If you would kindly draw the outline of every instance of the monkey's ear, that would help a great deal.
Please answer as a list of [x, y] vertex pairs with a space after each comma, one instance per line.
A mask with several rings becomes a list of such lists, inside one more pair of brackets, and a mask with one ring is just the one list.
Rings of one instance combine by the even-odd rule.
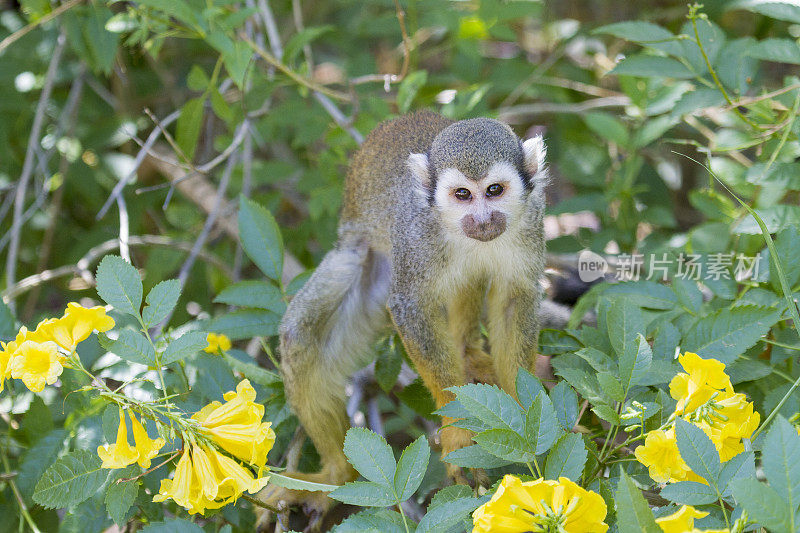
[[542, 136], [537, 136], [526, 140], [522, 143], [525, 169], [532, 178], [545, 167], [546, 148]]
[[430, 176], [428, 159], [427, 155], [420, 153], [412, 153], [408, 156], [407, 165], [410, 171], [420, 186], [424, 189], [428, 189], [431, 184], [431, 176]]

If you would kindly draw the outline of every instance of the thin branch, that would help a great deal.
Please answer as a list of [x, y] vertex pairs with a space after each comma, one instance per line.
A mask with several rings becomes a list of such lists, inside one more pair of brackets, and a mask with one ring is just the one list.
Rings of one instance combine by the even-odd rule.
[[131, 262], [130, 256], [129, 243], [130, 232], [129, 229], [129, 218], [126, 203], [123, 195], [117, 196], [117, 203], [119, 211], [120, 226], [119, 231], [119, 242], [120, 256], [128, 262]]
[[[46, 109], [51, 96], [58, 68], [66, 43], [66, 38], [63, 28], [58, 37], [46, 75], [45, 81], [35, 114], [28, 142], [26, 157], [23, 166], [22, 173], [15, 194], [13, 224], [11, 230], [10, 244], [6, 264], [6, 286], [12, 286], [16, 279], [16, 264], [19, 246], [25, 199], [29, 182], [33, 172], [35, 152], [34, 146], [40, 142], [40, 137]], [[13, 301], [9, 303], [13, 310], [14, 305]]]
[[[89, 267], [110, 252], [119, 248], [119, 238], [115, 237], [91, 249], [74, 265], [68, 265], [44, 271], [24, 278], [14, 285], [9, 287], [2, 293], [3, 299], [7, 302], [30, 290], [34, 287], [55, 279], [72, 275], [78, 275], [90, 284], [95, 283]], [[128, 240], [129, 246], [164, 246], [188, 252], [192, 250], [193, 244], [185, 241], [181, 241], [158, 235], [142, 235], [140, 236], [131, 236]], [[229, 266], [219, 258], [207, 252], [201, 250], [198, 254], [200, 258], [224, 272], [226, 276], [231, 277], [232, 272]]]
[[[162, 129], [156, 127], [150, 134], [143, 146], [134, 159], [133, 165], [127, 176], [119, 180], [112, 191], [109, 197], [101, 208], [96, 217], [96, 220], [103, 218], [110, 207], [121, 193], [127, 183], [133, 179], [148, 153], [161, 134]], [[161, 121], [161, 127], [165, 128], [180, 117], [180, 110], [176, 110]]]
[[280, 37], [272, 10], [267, 0], [258, 0], [259, 13], [260, 13], [265, 28], [272, 52], [278, 58], [283, 58], [283, 49]]
[[59, 6], [49, 13], [41, 18], [29, 24], [0, 41], [0, 54], [9, 46], [28, 33], [39, 26], [48, 22], [59, 16], [63, 13], [81, 3], [84, 0], [69, 0], [69, 1]]
[[352, 124], [352, 120], [347, 118], [331, 100], [327, 96], [315, 91], [313, 93], [314, 98], [318, 101], [336, 123], [339, 126], [344, 130], [360, 145], [364, 142], [364, 137]]
[[582, 114], [590, 111], [594, 109], [610, 107], [623, 107], [631, 104], [630, 99], [626, 96], [612, 96], [592, 99], [583, 102], [566, 104], [545, 102], [543, 103], [519, 105], [509, 107], [499, 108], [498, 113], [500, 120], [507, 122], [515, 122], [524, 120], [530, 117], [545, 114], [556, 114], [563, 113]]

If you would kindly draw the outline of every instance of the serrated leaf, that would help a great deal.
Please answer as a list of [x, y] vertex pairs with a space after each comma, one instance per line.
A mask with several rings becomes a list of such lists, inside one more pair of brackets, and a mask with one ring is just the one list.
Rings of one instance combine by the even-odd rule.
[[139, 310], [141, 306], [143, 289], [140, 275], [134, 267], [119, 256], [105, 256], [98, 266], [96, 276], [98, 294], [107, 303], [112, 306], [118, 311], [130, 314], [134, 316], [139, 316]]
[[598, 417], [614, 425], [620, 425], [620, 421], [619, 416], [615, 408], [607, 404], [601, 403], [597, 403], [591, 407], [591, 411], [595, 413]]
[[776, 490], [789, 505], [789, 508], [795, 510], [800, 504], [800, 452], [800, 436], [792, 425], [779, 414], [772, 423], [771, 427], [764, 440], [762, 451], [762, 467], [771, 487]]
[[595, 34], [601, 33], [611, 35], [671, 54], [680, 54], [680, 49], [677, 40], [670, 41], [670, 39], [675, 39], [675, 35], [661, 26], [649, 22], [639, 21], [624, 21], [603, 26], [592, 31]]
[[619, 371], [621, 384], [625, 392], [624, 397], [627, 397], [630, 388], [640, 383], [647, 375], [651, 368], [652, 362], [652, 352], [649, 344], [640, 333], [632, 344], [626, 345], [625, 349], [625, 353], [621, 354], [619, 360]]
[[796, 23], [800, 23], [800, 5], [791, 0], [738, 0], [727, 5], [725, 9], [743, 9], [768, 16], [777, 19]]
[[539, 353], [543, 355], [556, 355], [575, 351], [579, 349], [583, 346], [574, 336], [565, 331], [545, 328], [541, 330], [539, 338]]
[[119, 334], [118, 338], [111, 347], [111, 351], [123, 359], [133, 362], [150, 366], [155, 365], [155, 350], [149, 341], [139, 332], [129, 329], [123, 329]]
[[524, 433], [524, 412], [521, 407], [513, 398], [496, 386], [480, 383], [460, 386], [447, 389], [455, 394], [459, 402], [472, 414], [490, 427], [510, 429], [520, 434]]
[[517, 396], [524, 409], [528, 410], [539, 393], [546, 392], [540, 380], [524, 368], [520, 367], [516, 377], [516, 390]]
[[274, 472], [270, 472], [270, 484], [294, 490], [313, 491], [331, 492], [340, 486], [334, 485], [311, 482], [290, 477]]
[[206, 339], [207, 335], [205, 332], [195, 331], [190, 331], [169, 343], [161, 356], [160, 360], [162, 365], [168, 365], [186, 358], [204, 349], [208, 344]]
[[465, 468], [497, 468], [511, 464], [511, 461], [501, 459], [491, 454], [478, 445], [471, 445], [451, 452], [442, 458], [443, 461]]
[[550, 392], [550, 396], [557, 419], [565, 431], [571, 431], [578, 419], [578, 407], [577, 396], [572, 388], [564, 381], [560, 381]]
[[641, 310], [627, 298], [617, 298], [612, 301], [608, 309], [606, 322], [608, 335], [615, 352], [619, 358], [631, 352], [630, 348], [634, 343], [638, 335], [644, 331], [644, 319]]
[[388, 509], [368, 509], [349, 516], [340, 524], [333, 529], [333, 533], [406, 533], [406, 529], [404, 525], [402, 516], [398, 512]]
[[703, 317], [686, 333], [681, 347], [682, 351], [694, 352], [704, 358], [714, 358], [728, 365], [736, 357], [755, 344], [762, 336], [766, 334], [780, 317], [780, 310], [745, 305], [729, 309], [722, 309], [712, 314]]
[[151, 289], [146, 298], [147, 305], [142, 312], [143, 320], [146, 326], [156, 325], [166, 318], [172, 311], [177, 303], [181, 293], [181, 286], [179, 281], [174, 279], [160, 282]]
[[426, 472], [430, 455], [430, 448], [428, 444], [426, 435], [422, 435], [406, 448], [403, 452], [398, 462], [394, 477], [394, 489], [399, 501], [404, 501], [411, 497], [418, 488]]
[[676, 438], [680, 456], [693, 472], [708, 481], [712, 486], [716, 486], [721, 469], [719, 454], [710, 438], [698, 427], [678, 417], [675, 427]]
[[65, 429], [55, 429], [42, 437], [30, 448], [24, 454], [18, 469], [17, 485], [20, 491], [26, 499], [30, 498], [37, 483], [47, 469], [57, 458], [59, 454], [64, 448], [64, 442], [68, 435]]
[[391, 493], [390, 489], [382, 483], [356, 481], [347, 484], [336, 489], [328, 494], [329, 497], [347, 504], [369, 507], [386, 507], [394, 505], [398, 503], [396, 497]]
[[154, 522], [142, 528], [141, 533], [203, 533], [203, 529], [197, 525], [187, 520], [177, 518], [173, 518], [162, 522]]
[[609, 398], [615, 401], [620, 402], [624, 401], [625, 397], [625, 391], [617, 379], [610, 372], [598, 372], [596, 376], [602, 390]]
[[627, 146], [630, 142], [630, 136], [626, 127], [623, 123], [608, 113], [592, 112], [583, 116], [584, 121], [591, 131], [603, 138], [620, 146]]
[[240, 209], [238, 219], [239, 231], [242, 247], [248, 256], [267, 277], [275, 281], [280, 281], [283, 267], [283, 242], [279, 228], [272, 214], [259, 204], [241, 195], [240, 200]]
[[49, 508], [62, 508], [76, 505], [93, 495], [105, 482], [108, 472], [101, 467], [101, 461], [97, 455], [85, 450], [77, 450], [61, 457], [46, 470], [37, 484], [33, 494], [33, 500], [44, 507]]
[[530, 447], [522, 436], [512, 430], [500, 428], [494, 428], [477, 434], [472, 438], [476, 443], [490, 453], [508, 461], [525, 463], [533, 460], [535, 456]]
[[637, 305], [644, 308], [666, 310], [674, 308], [677, 302], [676, 295], [667, 287], [661, 284], [650, 281], [636, 281], [632, 282], [625, 282], [610, 286], [604, 291], [604, 295], [609, 296], [614, 296], [619, 295], [633, 298]]
[[621, 470], [621, 476], [615, 494], [615, 501], [618, 529], [619, 533], [661, 533], [661, 529], [656, 523], [652, 512], [642, 494], [633, 481], [625, 472]]
[[534, 454], [539, 455], [549, 450], [558, 437], [560, 432], [560, 427], [551, 401], [544, 391], [538, 394], [528, 410], [526, 414], [525, 431], [525, 435], [529, 448]]
[[280, 289], [273, 284], [266, 282], [249, 280], [239, 282], [229, 286], [224, 289], [214, 298], [214, 302], [243, 307], [251, 307], [269, 310], [280, 315], [285, 312], [286, 306]]
[[678, 61], [670, 58], [645, 54], [637, 54], [626, 58], [619, 62], [607, 75], [624, 75], [640, 77], [688, 79], [693, 78], [694, 74]]
[[433, 507], [432, 503], [428, 510], [419, 523], [416, 530], [417, 533], [445, 533], [469, 518], [471, 513], [481, 504], [479, 498], [466, 497], [461, 498]]
[[583, 439], [580, 434], [572, 433], [564, 433], [556, 442], [548, 454], [544, 470], [544, 475], [546, 479], [556, 480], [560, 477], [566, 477], [577, 482], [580, 477], [587, 459], [587, 451]]
[[708, 485], [702, 483], [690, 481], [680, 481], [680, 482], [668, 484], [661, 490], [660, 495], [664, 498], [675, 503], [683, 505], [703, 505], [712, 503], [717, 501], [718, 497], [716, 491]]
[[273, 312], [264, 310], [240, 310], [227, 313], [219, 316], [210, 321], [207, 328], [208, 330], [227, 335], [232, 340], [238, 340], [261, 336], [269, 337], [277, 334], [281, 317]]
[[122, 526], [127, 521], [128, 513], [134, 502], [138, 493], [138, 485], [136, 481], [127, 481], [129, 482], [112, 483], [107, 490], [105, 497], [105, 502], [108, 513], [117, 525]]
[[773, 531], [792, 531], [791, 523], [793, 510], [789, 509], [783, 498], [771, 487], [752, 478], [738, 479], [732, 483], [732, 494], [738, 504], [747, 511], [750, 518]]
[[382, 485], [388, 490], [392, 490], [397, 465], [391, 449], [383, 437], [365, 428], [350, 428], [347, 432], [344, 444], [344, 452], [352, 466], [364, 477], [369, 480]]
[[732, 482], [738, 479], [745, 478], [756, 478], [754, 458], [754, 452], [750, 451], [740, 452], [740, 453], [724, 463], [719, 476], [719, 487], [723, 495], [727, 497], [731, 492]]
[[789, 39], [772, 38], [761, 41], [747, 48], [747, 55], [764, 60], [792, 64], [800, 64], [800, 47], [795, 40]]

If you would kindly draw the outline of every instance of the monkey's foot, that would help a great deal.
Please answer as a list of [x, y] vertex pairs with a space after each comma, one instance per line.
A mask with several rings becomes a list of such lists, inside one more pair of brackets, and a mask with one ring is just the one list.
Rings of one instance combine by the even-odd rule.
[[[297, 509], [307, 516], [309, 521], [305, 531], [318, 531], [324, 516], [336, 503], [328, 497], [326, 492], [318, 491], [308, 491], [288, 489], [274, 485], [269, 485], [256, 495], [257, 499], [279, 511], [277, 519], [282, 522], [284, 529], [288, 530], [288, 517], [291, 509]], [[285, 475], [298, 479], [311, 482], [329, 484], [339, 484], [331, 481], [329, 474], [323, 472], [313, 473], [286, 472]], [[273, 518], [273, 511], [258, 506], [256, 510], [257, 520], [256, 524], [259, 531], [265, 530]]]

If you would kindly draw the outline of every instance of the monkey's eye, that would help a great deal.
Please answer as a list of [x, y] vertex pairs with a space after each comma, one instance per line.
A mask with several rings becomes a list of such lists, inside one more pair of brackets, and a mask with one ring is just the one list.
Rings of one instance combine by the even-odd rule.
[[504, 190], [503, 186], [499, 184], [493, 184], [488, 186], [486, 190], [486, 197], [494, 197], [498, 196], [502, 194]]
[[471, 193], [468, 189], [464, 188], [459, 188], [455, 190], [454, 194], [457, 199], [464, 201], [470, 200], [472, 197]]

